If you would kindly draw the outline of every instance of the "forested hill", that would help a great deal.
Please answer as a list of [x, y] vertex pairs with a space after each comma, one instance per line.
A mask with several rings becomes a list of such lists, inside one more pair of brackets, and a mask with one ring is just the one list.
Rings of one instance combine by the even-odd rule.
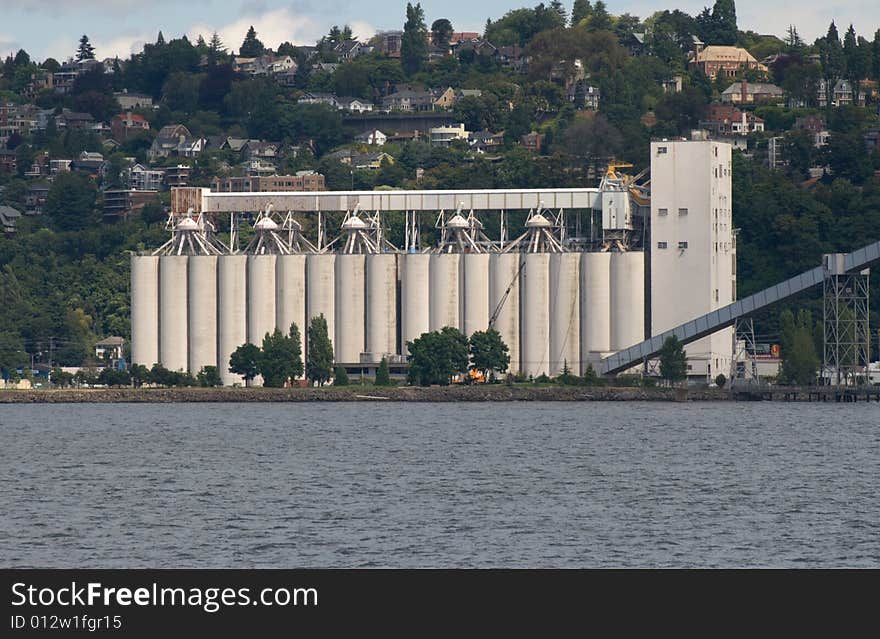
[[[850, 250], [880, 238], [880, 128], [880, 25], [830, 25], [826, 36], [805, 43], [794, 26], [778, 37], [738, 29], [734, 0], [720, 0], [695, 16], [671, 8], [648, 16], [618, 15], [602, 1], [576, 0], [572, 5], [555, 1], [490, 17], [482, 34], [458, 33], [455, 16], [426, 16], [420, 5], [401, 6], [401, 22], [368, 41], [356, 42], [347, 26], [336, 27], [311, 47], [284, 42], [270, 49], [251, 27], [238, 46], [209, 33], [195, 40], [162, 35], [128, 59], [100, 59], [85, 34], [70, 61], [34, 60], [24, 49], [4, 60], [0, 85], [0, 204], [25, 213], [0, 243], [0, 370], [34, 362], [81, 365], [99, 337], [129, 334], [128, 251], [161, 245], [171, 174], [193, 186], [269, 168], [281, 175], [313, 170], [324, 176], [327, 189], [589, 186], [611, 158], [645, 168], [651, 138], [683, 136], [698, 128], [737, 143], [734, 165], [734, 217], [737, 228], [739, 292], [741, 296], [819, 263], [822, 252]], [[385, 110], [405, 120], [414, 111], [435, 112], [463, 125], [472, 135], [442, 146], [391, 130], [383, 147], [370, 146], [351, 125], [353, 119], [382, 118]], [[159, 196], [122, 222], [104, 218], [107, 191], [132, 188], [136, 170], [163, 176]], [[711, 56], [729, 46], [741, 63], [719, 69]], [[162, 134], [186, 130], [179, 146], [163, 150]], [[773, 314], [762, 318], [761, 330], [771, 335], [776, 329]], [[745, 130], [731, 131], [731, 122], [745, 122]]]

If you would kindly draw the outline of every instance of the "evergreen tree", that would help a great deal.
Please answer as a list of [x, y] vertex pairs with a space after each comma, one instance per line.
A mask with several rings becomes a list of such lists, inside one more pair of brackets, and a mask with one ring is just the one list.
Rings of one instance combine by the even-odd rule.
[[377, 386], [388, 386], [392, 385], [387, 358], [383, 357], [380, 362], [379, 366], [376, 373], [375, 384]]
[[875, 80], [880, 80], [880, 28], [875, 33], [871, 47], [872, 69], [872, 75]]
[[612, 19], [603, 0], [597, 0], [593, 8], [592, 14], [590, 16], [587, 23], [588, 31], [611, 30], [613, 25]]
[[782, 363], [782, 375], [786, 382], [802, 385], [809, 385], [815, 383], [816, 375], [820, 365], [813, 336], [813, 323], [811, 314], [804, 310], [799, 313], [796, 320], [791, 310], [786, 309], [780, 315], [780, 340]]
[[160, 47], [165, 45], [166, 43], [164, 36], [161, 30], [159, 30], [157, 38], [156, 45]]
[[335, 367], [334, 376], [334, 386], [349, 386], [349, 379], [345, 367], [339, 365]]
[[14, 58], [14, 65], [18, 67], [28, 66], [31, 62], [31, 59], [28, 53], [24, 49], [19, 49]]
[[738, 31], [735, 4], [734, 0], [716, 0], [712, 10], [712, 17], [715, 29], [713, 44], [724, 45], [736, 45], [738, 37]]
[[405, 74], [411, 75], [419, 71], [427, 59], [427, 29], [424, 18], [424, 12], [419, 2], [414, 6], [408, 2], [406, 12], [407, 19], [405, 23], [401, 47], [401, 61]]
[[675, 383], [686, 379], [687, 373], [687, 358], [681, 342], [673, 335], [666, 339], [659, 354], [661, 376], [669, 382]]
[[820, 58], [822, 63], [825, 79], [834, 80], [843, 77], [845, 70], [845, 60], [842, 47], [837, 29], [835, 24], [832, 20], [825, 38], [820, 42]]
[[787, 31], [787, 35], [785, 40], [787, 47], [788, 53], [795, 54], [801, 54], [805, 48], [805, 44], [794, 25], [790, 25]]
[[208, 63], [212, 66], [225, 59], [227, 51], [220, 38], [218, 33], [215, 31], [212, 35], [208, 48]]
[[237, 348], [231, 355], [229, 362], [229, 372], [240, 375], [245, 379], [245, 385], [250, 386], [252, 380], [259, 374], [260, 370], [262, 354], [259, 347], [249, 343], [246, 343]]
[[562, 26], [565, 26], [568, 22], [568, 17], [567, 12], [564, 6], [560, 0], [551, 0], [549, 6], [550, 10], [554, 12], [557, 16]]
[[573, 27], [577, 25], [584, 20], [590, 18], [593, 12], [593, 8], [591, 4], [590, 0], [574, 0], [571, 16], [570, 25]]
[[253, 26], [250, 26], [247, 32], [244, 40], [239, 51], [239, 55], [242, 57], [258, 57], [264, 54], [265, 48], [262, 42], [257, 37], [256, 31]]
[[332, 344], [329, 337], [327, 324], [324, 314], [312, 318], [308, 330], [307, 347], [306, 375], [308, 379], [322, 385], [330, 380], [333, 369], [333, 353]]
[[94, 47], [90, 43], [89, 39], [87, 35], [83, 35], [80, 40], [77, 55], [77, 61], [81, 61], [95, 59]]

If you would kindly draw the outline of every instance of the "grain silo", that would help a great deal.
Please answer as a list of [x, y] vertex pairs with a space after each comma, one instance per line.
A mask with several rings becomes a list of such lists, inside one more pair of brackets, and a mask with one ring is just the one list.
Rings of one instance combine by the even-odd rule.
[[589, 252], [581, 254], [580, 276], [581, 322], [581, 350], [582, 372], [586, 372], [590, 363], [595, 364], [611, 350], [610, 297], [610, 276], [611, 254], [607, 252]]
[[549, 374], [551, 369], [550, 354], [550, 301], [549, 297], [550, 281], [549, 265], [551, 253], [562, 253], [564, 250], [558, 237], [560, 227], [549, 220], [540, 210], [530, 212], [526, 222], [526, 232], [510, 244], [505, 250], [519, 249], [523, 263], [520, 276], [521, 294], [521, 316], [520, 369], [523, 374], [534, 376]]
[[380, 361], [383, 356], [397, 354], [397, 255], [393, 253], [381, 253], [367, 256], [366, 274], [367, 286], [366, 351], [369, 355], [370, 361]]
[[406, 343], [414, 340], [430, 330], [429, 308], [430, 304], [430, 282], [429, 273], [431, 256], [426, 253], [409, 253], [402, 256], [401, 279], [401, 352], [406, 353]]
[[159, 361], [159, 257], [154, 255], [133, 255], [131, 262], [131, 319], [132, 363], [150, 367]]
[[644, 292], [644, 253], [637, 251], [624, 251], [611, 254], [610, 275], [610, 319], [611, 331], [610, 338], [612, 351], [619, 351], [644, 340], [645, 331]]
[[502, 341], [507, 345], [510, 359], [509, 372], [517, 374], [520, 370], [520, 274], [521, 266], [519, 253], [498, 253], [489, 255], [489, 274], [490, 278], [489, 305], [494, 321], [493, 328], [500, 334]]
[[554, 376], [562, 373], [566, 365], [571, 373], [576, 375], [580, 374], [580, 302], [579, 285], [580, 253], [563, 252], [550, 254], [549, 298], [550, 314], [550, 375]]
[[230, 372], [229, 367], [230, 356], [236, 349], [247, 341], [247, 274], [247, 255], [224, 255], [218, 262], [218, 366], [224, 385], [242, 384], [244, 380], [241, 376]]
[[189, 371], [196, 375], [204, 366], [217, 366], [217, 275], [218, 257], [213, 255], [190, 256], [188, 263], [188, 297], [189, 309], [188, 313], [189, 353], [188, 357]]
[[304, 331], [304, 339], [307, 343], [307, 334], [308, 326], [313, 318], [323, 315], [327, 324], [328, 336], [332, 343], [335, 339], [335, 269], [336, 255], [332, 253], [317, 253], [306, 255], [306, 293], [307, 327]]

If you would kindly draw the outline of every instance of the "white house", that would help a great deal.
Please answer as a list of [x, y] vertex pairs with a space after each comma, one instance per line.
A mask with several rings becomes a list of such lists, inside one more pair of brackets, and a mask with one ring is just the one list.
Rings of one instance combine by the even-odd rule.
[[387, 142], [387, 135], [378, 130], [374, 130], [359, 134], [355, 139], [358, 143], [381, 146]]

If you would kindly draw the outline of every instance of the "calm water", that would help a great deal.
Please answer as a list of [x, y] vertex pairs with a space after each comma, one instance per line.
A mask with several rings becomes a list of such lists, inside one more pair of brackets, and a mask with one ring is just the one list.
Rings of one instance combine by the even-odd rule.
[[353, 404], [0, 406], [0, 567], [382, 567], [781, 566], [880, 566], [880, 409], [879, 405], [562, 403], [478, 404]]

